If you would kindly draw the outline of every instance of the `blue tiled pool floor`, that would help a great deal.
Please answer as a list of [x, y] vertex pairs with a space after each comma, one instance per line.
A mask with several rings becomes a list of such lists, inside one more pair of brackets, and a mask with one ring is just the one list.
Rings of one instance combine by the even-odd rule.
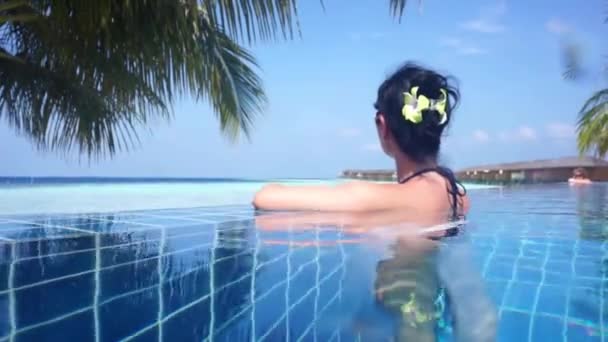
[[[0, 341], [161, 341], [194, 340], [237, 341], [254, 339], [258, 341], [316, 341], [383, 340], [393, 331], [383, 311], [374, 305], [372, 296], [375, 261], [361, 245], [345, 243], [335, 245], [319, 243], [303, 244], [298, 242], [348, 241], [349, 236], [338, 227], [321, 227], [306, 230], [268, 231], [256, 229], [253, 210], [246, 206], [231, 206], [130, 212], [111, 214], [15, 216], [0, 216]], [[467, 237], [488, 294], [500, 314], [497, 340], [503, 341], [608, 341], [608, 308], [605, 301], [608, 263], [607, 242], [593, 234], [605, 228], [605, 221], [596, 222], [592, 217], [581, 223], [581, 216], [543, 211], [516, 216], [504, 208], [498, 212], [472, 215]], [[448, 328], [440, 334], [447, 340], [451, 336]], [[496, 198], [496, 192], [476, 195]], [[277, 245], [278, 240], [291, 242]]]

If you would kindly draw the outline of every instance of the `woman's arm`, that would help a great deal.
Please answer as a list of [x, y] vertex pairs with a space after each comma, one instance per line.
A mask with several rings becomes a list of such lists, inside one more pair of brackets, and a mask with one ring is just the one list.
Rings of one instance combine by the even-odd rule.
[[328, 211], [366, 211], [386, 209], [386, 201], [382, 201], [382, 193], [385, 188], [383, 184], [370, 183], [364, 182], [353, 182], [330, 186], [296, 186], [268, 185], [261, 189], [254, 197], [253, 204], [257, 209], [274, 210], [303, 210], [307, 211], [311, 210]]

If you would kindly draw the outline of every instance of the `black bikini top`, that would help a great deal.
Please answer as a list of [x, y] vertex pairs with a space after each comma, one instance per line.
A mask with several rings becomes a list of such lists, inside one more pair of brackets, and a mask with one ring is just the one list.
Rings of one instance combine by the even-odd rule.
[[[463, 214], [459, 210], [459, 205], [458, 198], [466, 195], [466, 189], [456, 178], [453, 172], [448, 168], [437, 166], [439, 167], [435, 167], [422, 169], [410, 175], [399, 180], [400, 185], [401, 184], [405, 183], [414, 178], [427, 173], [434, 172], [440, 175], [448, 181], [447, 191], [451, 200], [451, 220], [458, 220], [463, 218]], [[452, 236], [458, 234], [458, 227], [446, 230], [446, 236]]]

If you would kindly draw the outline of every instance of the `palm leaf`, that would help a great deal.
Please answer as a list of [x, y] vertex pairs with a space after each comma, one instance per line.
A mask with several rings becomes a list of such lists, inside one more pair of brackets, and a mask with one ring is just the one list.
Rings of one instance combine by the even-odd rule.
[[254, 58], [227, 35], [214, 29], [210, 24], [203, 21], [201, 25], [202, 31], [201, 48], [205, 55], [204, 66], [201, 70], [203, 79], [210, 79], [209, 88], [202, 88], [198, 95], [207, 99], [212, 105], [219, 118], [222, 131], [231, 138], [236, 139], [241, 131], [248, 137], [250, 126], [256, 113], [260, 113], [266, 100], [261, 81], [253, 69], [257, 67]]
[[582, 67], [582, 53], [580, 48], [577, 44], [569, 43], [564, 46], [563, 52], [563, 59], [564, 69], [563, 78], [569, 80], [576, 80], [582, 78], [584, 75], [584, 71]]
[[604, 89], [595, 93], [585, 104], [581, 110], [579, 115], [579, 119], [577, 127], [578, 137], [577, 141], [580, 154], [590, 151], [594, 151], [596, 155], [603, 158], [608, 151], [608, 89]]
[[[265, 99], [261, 83], [255, 74], [253, 58], [219, 29], [211, 16], [202, 8], [191, 11], [196, 2], [174, 2], [183, 6], [166, 5], [172, 3], [151, 0], [146, 2], [120, 2], [120, 6], [111, 7], [115, 2], [99, 1], [100, 6], [88, 11], [77, 1], [43, 1], [40, 6], [42, 12], [51, 14], [36, 22], [19, 23], [11, 22], [6, 29], [0, 48], [0, 118], [4, 117], [13, 128], [31, 138], [39, 148], [66, 151], [76, 150], [91, 157], [110, 155], [137, 142], [137, 129], [155, 117], [166, 118], [171, 114], [168, 109], [177, 97], [193, 94], [208, 99], [218, 115], [222, 130], [234, 139], [240, 131], [247, 133], [253, 117], [261, 112]], [[73, 11], [86, 13], [81, 16], [67, 15]], [[159, 11], [160, 4], [166, 7]]]
[[[248, 135], [253, 119], [261, 112], [266, 100], [254, 59], [238, 42], [252, 43], [258, 40], [288, 39], [300, 34], [296, 0], [157, 0], [135, 1], [99, 0], [93, 1], [63, 0], [5, 0], [0, 3], [0, 119], [4, 119], [18, 132], [30, 137], [39, 148], [69, 152], [74, 150], [91, 157], [110, 155], [136, 144], [138, 128], [157, 118], [170, 118], [172, 105], [177, 98], [194, 95], [210, 104], [218, 117], [222, 131], [231, 138], [237, 138], [240, 132]], [[406, 0], [389, 0], [391, 13], [401, 19]]]
[[403, 16], [406, 4], [407, 4], [407, 0], [390, 0], [389, 5], [390, 12], [392, 16], [397, 18], [400, 20]]

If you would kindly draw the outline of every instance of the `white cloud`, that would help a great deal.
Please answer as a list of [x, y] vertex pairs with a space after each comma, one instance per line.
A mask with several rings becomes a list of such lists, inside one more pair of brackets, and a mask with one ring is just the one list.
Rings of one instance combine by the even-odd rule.
[[359, 136], [360, 136], [361, 132], [359, 129], [355, 128], [343, 128], [338, 131], [338, 136], [345, 138], [353, 138]]
[[503, 131], [498, 134], [499, 141], [507, 142], [513, 142], [532, 141], [537, 139], [538, 135], [535, 129], [525, 125], [524, 125], [512, 131]]
[[473, 132], [473, 139], [477, 142], [484, 143], [489, 141], [490, 139], [489, 135], [486, 131], [479, 129], [478, 129]]
[[362, 146], [362, 150], [370, 152], [380, 152], [381, 150], [381, 146], [378, 144], [380, 143], [369, 143]]
[[469, 30], [481, 33], [497, 33], [504, 32], [506, 28], [502, 25], [498, 23], [493, 22], [487, 19], [477, 19], [471, 20], [466, 22], [462, 24], [462, 27]]
[[545, 27], [547, 31], [554, 34], [561, 35], [572, 32], [572, 27], [562, 20], [558, 18], [551, 18], [545, 25]]
[[441, 41], [441, 45], [450, 48], [457, 53], [463, 55], [476, 55], [483, 54], [487, 53], [487, 51], [479, 47], [469, 44], [458, 38], [452, 38], [446, 38]]
[[457, 51], [461, 54], [466, 55], [477, 55], [486, 54], [487, 52], [487, 50], [475, 47], [467, 47], [459, 50]]
[[516, 137], [522, 140], [534, 140], [538, 137], [537, 136], [536, 130], [528, 126], [521, 126], [516, 132]]
[[566, 123], [556, 122], [552, 122], [554, 123], [549, 123], [546, 127], [546, 131], [547, 135], [551, 138], [560, 139], [569, 139], [575, 136], [576, 129], [573, 125]]
[[501, 19], [507, 11], [506, 1], [500, 1], [493, 6], [482, 8], [478, 17], [465, 22], [461, 24], [462, 27], [468, 30], [481, 33], [492, 34], [504, 32], [507, 28], [500, 22]]
[[386, 32], [368, 32], [362, 33], [356, 32], [352, 32], [348, 34], [349, 39], [354, 42], [365, 41], [375, 41], [380, 40], [389, 36], [390, 35]]

